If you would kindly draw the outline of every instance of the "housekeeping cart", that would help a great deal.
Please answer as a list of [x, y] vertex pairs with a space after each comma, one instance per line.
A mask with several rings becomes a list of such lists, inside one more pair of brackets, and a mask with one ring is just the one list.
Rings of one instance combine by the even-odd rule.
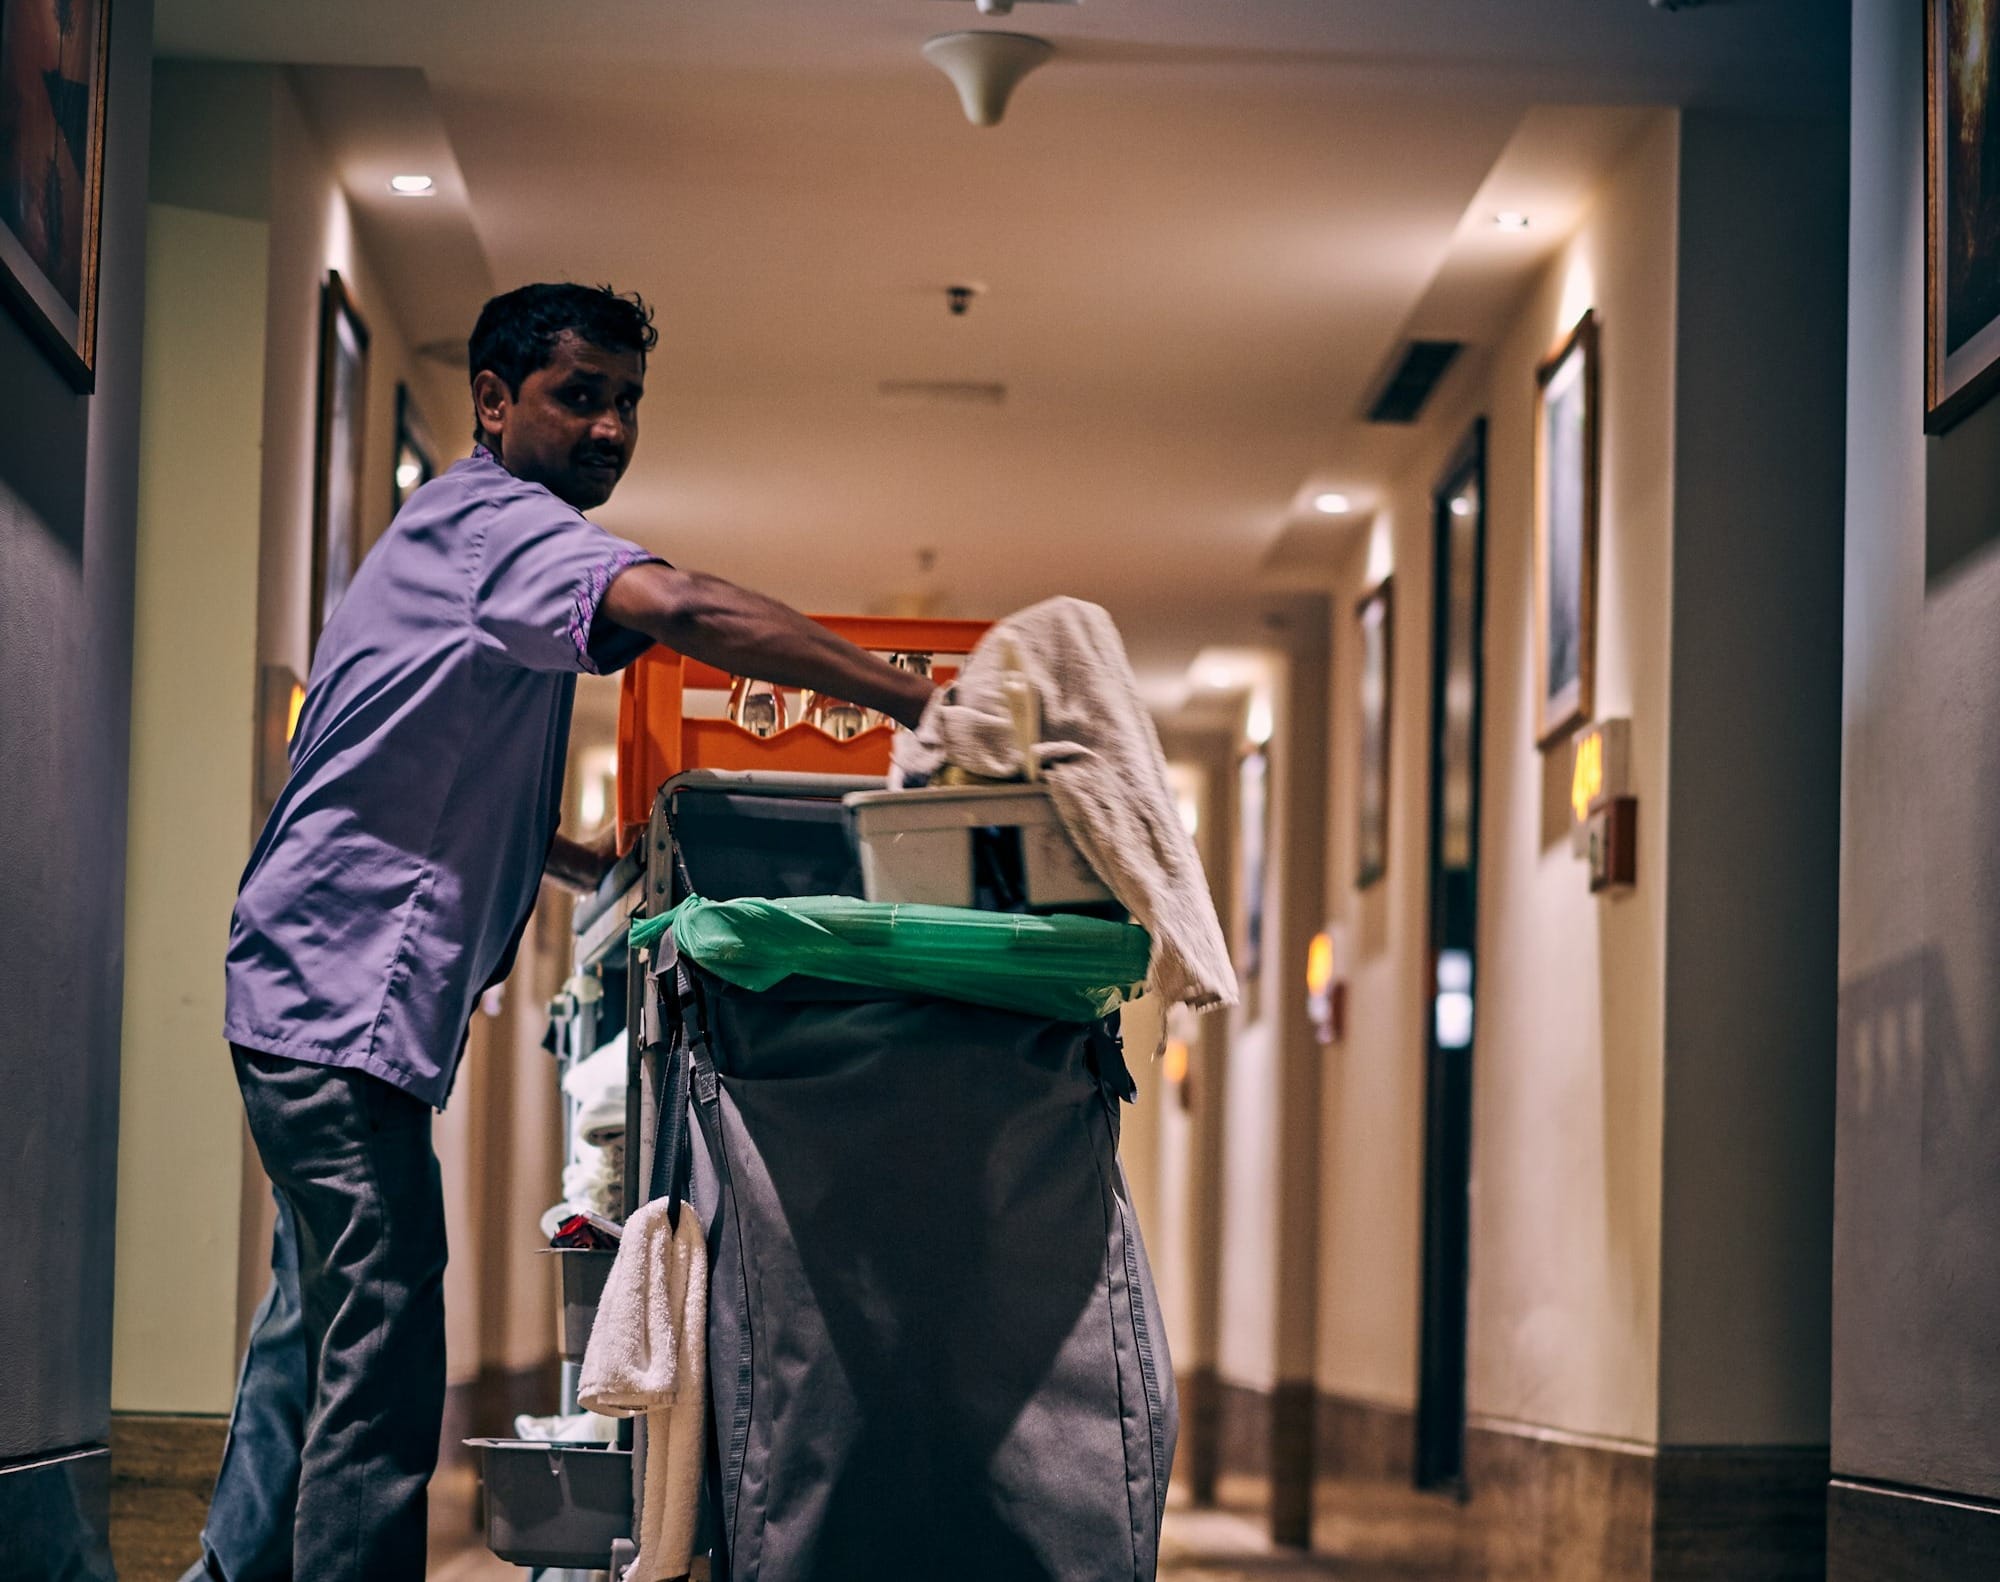
[[[790, 723], [761, 734], [688, 707], [688, 693], [732, 685], [663, 656], [627, 679], [620, 731], [620, 826], [641, 838], [578, 918], [577, 972], [563, 1024], [572, 1059], [622, 1029], [628, 1048], [626, 1210], [668, 1193], [692, 1202], [709, 1244], [707, 1469], [701, 1551], [716, 1579], [1151, 1578], [1176, 1429], [1173, 1383], [1143, 1249], [1116, 1159], [1120, 1101], [1134, 1093], [1116, 1034], [1115, 1006], [1145, 973], [1145, 934], [1106, 918], [1036, 917], [867, 903], [846, 798], [882, 789], [889, 731], [873, 725], [842, 739]], [[643, 1519], [645, 1433], [625, 1423], [613, 1448], [485, 1443], [488, 1542], [519, 1564], [616, 1571]], [[894, 653], [962, 654], [981, 630], [961, 623], [877, 623], [860, 640]], [[592, 1271], [591, 1254], [564, 1258], [565, 1318], [587, 1337]], [[632, 785], [653, 784], [641, 818]]]

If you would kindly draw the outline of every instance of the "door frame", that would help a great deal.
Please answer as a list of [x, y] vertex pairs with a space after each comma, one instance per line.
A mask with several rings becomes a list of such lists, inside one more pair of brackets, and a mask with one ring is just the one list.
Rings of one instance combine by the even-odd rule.
[[[1429, 731], [1429, 808], [1426, 862], [1425, 1097], [1419, 1358], [1413, 1480], [1418, 1488], [1465, 1493], [1466, 1370], [1470, 1247], [1471, 1132], [1476, 1018], [1466, 1047], [1446, 1050], [1439, 1043], [1436, 1013], [1440, 956], [1453, 932], [1473, 955], [1472, 991], [1477, 997], [1477, 925], [1485, 682], [1486, 551], [1489, 513], [1486, 468], [1487, 420], [1481, 416], [1455, 451], [1432, 490], [1432, 653]], [[1448, 680], [1452, 501], [1469, 484], [1476, 485], [1478, 505], [1473, 530], [1471, 663], [1470, 864], [1455, 896], [1448, 892], [1442, 854], [1445, 785], [1443, 771], [1445, 705]]]

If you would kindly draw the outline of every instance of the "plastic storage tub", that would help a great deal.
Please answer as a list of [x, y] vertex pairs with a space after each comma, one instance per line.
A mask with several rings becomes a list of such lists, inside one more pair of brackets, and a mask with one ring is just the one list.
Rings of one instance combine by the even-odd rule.
[[[618, 731], [617, 814], [621, 850], [648, 820], [656, 792], [665, 781], [693, 769], [884, 778], [889, 770], [893, 730], [886, 722], [839, 740], [813, 724], [794, 724], [765, 738], [722, 718], [710, 717], [691, 704], [693, 694], [708, 694], [712, 702], [728, 695], [734, 678], [657, 645], [623, 671]], [[990, 626], [983, 621], [821, 616], [818, 623], [859, 646], [881, 655], [922, 653], [932, 657], [932, 679], [946, 683]]]
[[595, 1445], [499, 1439], [471, 1439], [465, 1443], [480, 1454], [487, 1546], [501, 1559], [519, 1566], [601, 1570], [607, 1566], [614, 1544], [633, 1536], [632, 1451]]
[[583, 1360], [596, 1313], [608, 1275], [616, 1258], [614, 1250], [555, 1248], [547, 1252], [559, 1261], [561, 1314], [559, 1356], [563, 1361], [579, 1362]]
[[1102, 905], [1115, 899], [1070, 840], [1044, 785], [1017, 785], [923, 788], [903, 791], [861, 792], [845, 797], [860, 849], [866, 900], [969, 908], [978, 900], [980, 847], [990, 831], [1017, 843], [1027, 906], [1040, 910]]

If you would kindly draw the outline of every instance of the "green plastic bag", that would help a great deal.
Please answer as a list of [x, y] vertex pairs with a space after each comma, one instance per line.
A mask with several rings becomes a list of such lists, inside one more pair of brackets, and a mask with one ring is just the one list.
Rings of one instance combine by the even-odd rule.
[[795, 975], [929, 995], [1056, 1020], [1086, 1022], [1101, 1019], [1138, 992], [1148, 969], [1151, 938], [1137, 925], [1073, 916], [1024, 916], [967, 909], [869, 902], [844, 897], [815, 897], [783, 900], [745, 899], [719, 903], [691, 897], [667, 913], [634, 924], [629, 937], [635, 949], [651, 945], [670, 927], [679, 951], [713, 974], [737, 986], [760, 993]]

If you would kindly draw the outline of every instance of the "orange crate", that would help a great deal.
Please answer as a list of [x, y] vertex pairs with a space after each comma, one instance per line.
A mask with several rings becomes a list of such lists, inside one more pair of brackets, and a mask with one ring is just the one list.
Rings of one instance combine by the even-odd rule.
[[[691, 769], [881, 776], [888, 774], [893, 728], [883, 724], [842, 742], [809, 723], [794, 724], [769, 737], [760, 737], [726, 719], [688, 715], [686, 694], [704, 691], [728, 693], [733, 677], [656, 644], [623, 672], [618, 728], [617, 813], [621, 850], [649, 820], [658, 786], [675, 775]], [[813, 617], [820, 625], [877, 654], [917, 652], [934, 655], [933, 678], [947, 682], [958, 667], [941, 661], [964, 656], [990, 628], [990, 622], [878, 617]]]

